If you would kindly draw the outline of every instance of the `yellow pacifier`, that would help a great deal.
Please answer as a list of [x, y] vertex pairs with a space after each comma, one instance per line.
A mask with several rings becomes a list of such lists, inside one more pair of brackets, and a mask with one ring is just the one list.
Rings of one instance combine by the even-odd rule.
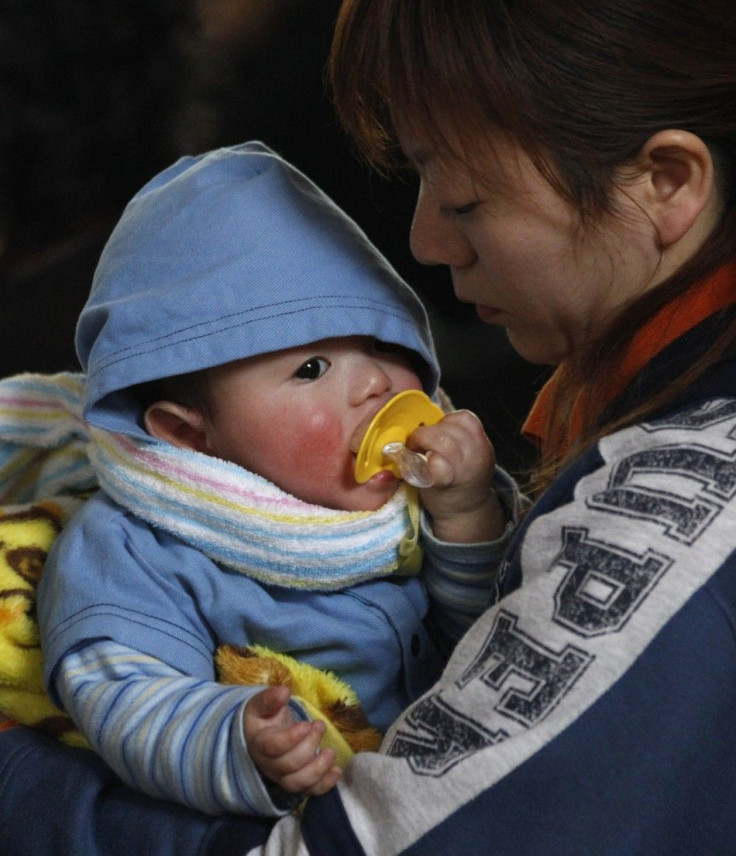
[[426, 456], [408, 449], [405, 444], [412, 432], [419, 426], [436, 424], [444, 417], [444, 413], [424, 392], [417, 390], [407, 390], [395, 396], [375, 415], [368, 427], [358, 450], [355, 467], [355, 478], [358, 483], [366, 482], [379, 471], [388, 470], [411, 485], [422, 488], [431, 487], [432, 481]]

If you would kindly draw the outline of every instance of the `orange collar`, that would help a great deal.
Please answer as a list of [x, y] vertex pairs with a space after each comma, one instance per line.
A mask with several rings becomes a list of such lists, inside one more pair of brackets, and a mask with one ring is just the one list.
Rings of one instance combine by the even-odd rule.
[[[624, 390], [643, 367], [672, 342], [714, 313], [736, 302], [736, 262], [722, 268], [699, 286], [690, 289], [664, 306], [643, 325], [633, 338], [607, 390], [605, 404], [611, 401]], [[564, 361], [557, 368], [539, 393], [522, 428], [523, 435], [541, 446], [544, 440], [544, 429], [550, 409], [554, 406], [560, 380], [565, 368]], [[582, 434], [583, 426], [582, 404], [575, 402], [570, 415], [567, 442], [568, 447]]]

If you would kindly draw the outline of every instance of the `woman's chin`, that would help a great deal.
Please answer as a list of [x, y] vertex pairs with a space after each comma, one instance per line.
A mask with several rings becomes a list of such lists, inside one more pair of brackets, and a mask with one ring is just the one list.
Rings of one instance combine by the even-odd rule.
[[508, 340], [515, 351], [526, 361], [534, 364], [545, 365], [556, 365], [565, 357], [564, 349], [557, 347], [547, 338], [533, 332], [516, 330], [506, 327]]

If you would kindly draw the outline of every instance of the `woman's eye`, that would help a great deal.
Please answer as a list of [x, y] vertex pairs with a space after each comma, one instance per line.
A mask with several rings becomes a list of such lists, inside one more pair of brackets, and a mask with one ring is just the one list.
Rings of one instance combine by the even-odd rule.
[[314, 380], [320, 377], [329, 367], [329, 362], [325, 359], [321, 357], [313, 357], [302, 364], [296, 372], [294, 376], [299, 379], [310, 380]]
[[471, 213], [477, 206], [478, 202], [471, 202], [464, 205], [453, 208], [453, 213], [460, 216]]
[[476, 200], [463, 205], [457, 206], [449, 204], [442, 205], [441, 208], [442, 212], [451, 217], [462, 216], [470, 214], [476, 209], [479, 204]]

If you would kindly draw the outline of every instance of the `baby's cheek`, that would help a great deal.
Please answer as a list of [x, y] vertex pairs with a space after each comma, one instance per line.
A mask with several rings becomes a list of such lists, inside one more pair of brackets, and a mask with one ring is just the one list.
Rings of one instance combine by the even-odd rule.
[[263, 474], [287, 491], [305, 500], [325, 504], [322, 493], [325, 487], [334, 488], [336, 484], [342, 484], [344, 479], [346, 452], [341, 425], [320, 415], [312, 417], [306, 416], [288, 425], [283, 423], [274, 425], [274, 437], [279, 437], [279, 442], [274, 444], [270, 461]]
[[344, 459], [346, 452], [345, 441], [341, 424], [322, 415], [316, 415], [303, 421], [296, 432], [297, 438], [295, 447], [299, 449], [294, 461], [303, 469], [307, 469], [314, 475], [325, 474], [325, 470], [334, 473], [336, 464]]

